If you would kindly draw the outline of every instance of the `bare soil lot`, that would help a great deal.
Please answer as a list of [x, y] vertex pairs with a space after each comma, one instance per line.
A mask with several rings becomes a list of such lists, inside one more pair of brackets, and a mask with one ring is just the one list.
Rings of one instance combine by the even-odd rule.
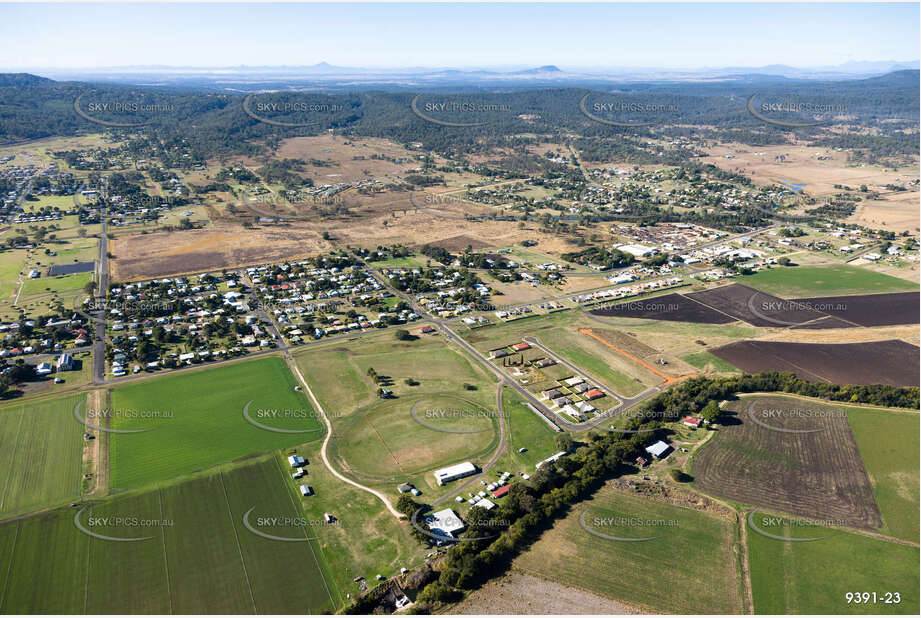
[[748, 373], [757, 373], [765, 371], [790, 371], [805, 380], [844, 384], [883, 384], [899, 386], [919, 386], [919, 348], [900, 339], [870, 342], [830, 344], [765, 341], [741, 341], [710, 350], [711, 353]]
[[921, 294], [916, 292], [809, 298], [798, 301], [837, 318], [866, 327], [908, 324], [918, 324], [921, 310]]
[[711, 324], [723, 324], [735, 321], [739, 318], [714, 309], [707, 305], [696, 301], [687, 296], [676, 293], [672, 293], [643, 300], [622, 303], [590, 311], [592, 315], [608, 317], [636, 318]]
[[750, 397], [733, 402], [726, 408], [732, 412], [730, 419], [694, 458], [695, 486], [705, 492], [753, 505], [842, 525], [874, 530], [882, 526], [882, 520], [846, 414], [843, 410], [809, 401], [783, 397]]
[[690, 299], [704, 304], [714, 309], [755, 326], [764, 327], [783, 327], [801, 324], [824, 317], [823, 313], [809, 309], [801, 304], [793, 303], [740, 284], [735, 283], [728, 285], [687, 295]]
[[119, 237], [112, 241], [112, 252], [115, 257], [110, 262], [113, 281], [147, 279], [170, 275], [231, 268], [317, 254], [330, 249], [330, 245], [312, 230], [299, 226], [286, 226], [269, 226], [250, 229], [234, 226], [196, 230], [165, 232]]
[[451, 613], [462, 615], [486, 615], [517, 614], [540, 615], [595, 614], [635, 614], [648, 612], [585, 591], [516, 571], [513, 571], [506, 576], [489, 582], [481, 588], [471, 593], [465, 600], [451, 608]]

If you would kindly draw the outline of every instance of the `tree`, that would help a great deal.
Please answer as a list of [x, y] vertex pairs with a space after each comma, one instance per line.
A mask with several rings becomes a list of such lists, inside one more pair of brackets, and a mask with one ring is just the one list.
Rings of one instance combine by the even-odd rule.
[[556, 444], [560, 451], [572, 452], [575, 447], [575, 442], [571, 436], [567, 433], [561, 433], [556, 438]]
[[397, 329], [395, 332], [395, 338], [400, 341], [405, 341], [411, 339], [411, 335], [407, 330], [403, 329]]
[[708, 423], [712, 423], [717, 422], [721, 414], [721, 410], [717, 402], [713, 400], [711, 400], [701, 409], [700, 414]]
[[785, 256], [783, 257], [778, 258], [777, 263], [783, 266], [787, 266], [791, 264], [791, 258]]

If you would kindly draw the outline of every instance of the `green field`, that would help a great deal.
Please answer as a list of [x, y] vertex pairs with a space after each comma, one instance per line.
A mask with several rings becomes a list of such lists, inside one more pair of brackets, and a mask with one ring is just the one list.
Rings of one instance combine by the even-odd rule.
[[[523, 398], [516, 392], [509, 388], [503, 388], [503, 410], [506, 415], [508, 444], [505, 452], [496, 463], [495, 470], [516, 473], [532, 473], [536, 463], [545, 459], [559, 450], [556, 446], [556, 438], [562, 433], [556, 431], [525, 406]], [[517, 452], [521, 448], [528, 449], [523, 453]]]
[[[601, 489], [593, 498], [574, 508], [566, 518], [558, 522], [514, 562], [515, 566], [544, 578], [587, 590], [597, 594], [665, 613], [729, 614], [743, 612], [742, 588], [733, 548], [736, 538], [735, 527], [731, 520], [610, 489]], [[644, 539], [656, 537], [646, 541], [621, 541], [598, 537], [584, 529], [580, 522], [584, 515], [584, 525], [597, 532], [620, 538]], [[620, 521], [610, 522], [611, 518], [638, 518], [642, 525]]]
[[445, 463], [477, 458], [494, 449], [497, 443], [498, 420], [494, 409], [487, 409], [477, 402], [454, 395], [437, 394], [403, 397], [393, 400], [387, 400], [337, 422], [336, 436], [331, 444], [336, 457], [360, 478], [399, 481], [407, 475], [421, 474]]
[[725, 361], [708, 352], [698, 352], [682, 356], [681, 359], [697, 369], [704, 370], [709, 366], [712, 371], [717, 373], [730, 372], [738, 373], [740, 371], [732, 365]]
[[83, 290], [84, 286], [89, 282], [93, 280], [93, 273], [90, 272], [54, 277], [43, 277], [35, 279], [25, 279], [22, 288], [21, 295], [24, 301], [31, 296], [36, 296], [55, 293], [60, 294], [75, 293]]
[[846, 265], [834, 266], [804, 266], [768, 269], [740, 278], [736, 282], [785, 298], [796, 298], [856, 294], [871, 294], [908, 291], [916, 291], [920, 288], [917, 283], [859, 267]]
[[79, 498], [82, 488], [82, 454], [83, 450], [82, 427], [73, 417], [74, 407], [86, 400], [85, 394], [39, 400], [25, 405], [5, 406], [0, 409], [0, 518], [56, 505]]
[[877, 504], [884, 521], [883, 533], [917, 543], [919, 539], [919, 472], [918, 460], [919, 444], [919, 418], [917, 413], [853, 408], [846, 408], [850, 425], [866, 470], [870, 478]]
[[[305, 540], [317, 536], [311, 531], [322, 524], [304, 516], [280, 462], [272, 455], [247, 465], [229, 465], [207, 475], [91, 505], [79, 518], [81, 526], [93, 534], [142, 540], [123, 542], [94, 538], [75, 527], [76, 509], [64, 509], [0, 526], [0, 572], [10, 575], [0, 591], [0, 613], [154, 613], [323, 613], [336, 609], [344, 602], [328, 576], [320, 542]], [[286, 538], [305, 538], [303, 542], [282, 542], [257, 536], [244, 525], [243, 516], [254, 506], [248, 521], [257, 531]]]
[[[747, 539], [755, 614], [897, 614], [917, 615], [919, 610], [919, 552], [917, 548], [827, 528], [805, 525], [801, 520], [766, 526], [758, 513], [755, 522], [759, 528], [775, 535], [794, 538], [822, 538], [816, 541], [788, 542], [767, 537], [748, 528]], [[849, 592], [898, 592], [901, 596], [901, 604], [848, 604], [845, 595]]]
[[[111, 427], [118, 430], [150, 429], [142, 433], [111, 434], [111, 487], [116, 488], [138, 487], [197, 471], [217, 464], [319, 438], [323, 435], [322, 423], [303, 394], [294, 391], [296, 382], [281, 358], [273, 357], [148, 380], [116, 388], [112, 392]], [[280, 433], [251, 425], [242, 415], [248, 401], [250, 419], [273, 428], [302, 431], [298, 433]]]

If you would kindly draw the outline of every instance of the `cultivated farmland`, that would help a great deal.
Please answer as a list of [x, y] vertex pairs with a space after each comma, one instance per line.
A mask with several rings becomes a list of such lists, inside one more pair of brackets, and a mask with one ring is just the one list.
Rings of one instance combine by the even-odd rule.
[[[7, 613], [122, 613], [127, 607], [136, 611], [167, 613], [322, 613], [336, 608], [342, 601], [327, 577], [322, 550], [316, 541], [280, 542], [257, 535], [244, 524], [244, 515], [252, 508], [248, 521], [253, 529], [272, 535], [307, 539], [317, 522], [305, 518], [277, 460], [272, 456], [247, 465], [225, 466], [207, 475], [90, 505], [78, 518], [82, 531], [74, 524], [78, 509], [63, 509], [0, 526], [0, 568], [11, 578], [0, 594], [0, 611]], [[144, 540], [121, 542], [97, 538], [92, 535]], [[297, 585], [292, 585], [291, 573], [297, 573]]]
[[73, 415], [74, 408], [85, 401], [84, 394], [36, 401], [26, 405], [0, 407], [0, 498], [0, 518], [45, 507], [54, 506], [79, 497], [81, 493], [82, 453], [83, 449], [82, 428]]
[[710, 350], [716, 356], [748, 373], [757, 373], [767, 371], [789, 371], [806, 380], [842, 384], [885, 384], [899, 386], [917, 386], [919, 378], [919, 348], [899, 339], [859, 343], [826, 344], [762, 341], [741, 341]]
[[[139, 433], [111, 434], [111, 484], [113, 488], [140, 487], [250, 455], [261, 453], [319, 438], [323, 435], [322, 423], [303, 394], [295, 391], [296, 382], [281, 359], [272, 357], [145, 381], [114, 389], [112, 393], [111, 427], [118, 430], [149, 430]], [[252, 421], [273, 428], [297, 433], [280, 433], [248, 422], [243, 413], [248, 403], [247, 414]]]
[[882, 523], [869, 480], [844, 411], [831, 405], [785, 397], [746, 397], [727, 406], [732, 415], [709, 442], [700, 449], [693, 461], [695, 487], [709, 494], [779, 511], [824, 520], [834, 520], [843, 525], [876, 530]]

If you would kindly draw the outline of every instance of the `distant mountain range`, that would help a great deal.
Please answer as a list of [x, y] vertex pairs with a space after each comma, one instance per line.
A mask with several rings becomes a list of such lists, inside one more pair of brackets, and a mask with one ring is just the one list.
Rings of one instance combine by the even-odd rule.
[[706, 82], [720, 81], [750, 83], [784, 80], [840, 80], [872, 77], [902, 70], [920, 70], [920, 61], [883, 61], [879, 62], [850, 62], [835, 66], [801, 68], [782, 65], [755, 67], [708, 67], [696, 69], [674, 69], [650, 67], [580, 67], [562, 68], [552, 65], [536, 67], [433, 68], [428, 67], [376, 68], [334, 66], [326, 62], [305, 66], [244, 66], [218, 67], [128, 66], [86, 69], [31, 69], [31, 73], [59, 80], [202, 88], [241, 92], [281, 88], [331, 90], [378, 88], [386, 90], [401, 90], [409, 88], [433, 88], [470, 87], [474, 88], [583, 86], [596, 87], [617, 83]]

